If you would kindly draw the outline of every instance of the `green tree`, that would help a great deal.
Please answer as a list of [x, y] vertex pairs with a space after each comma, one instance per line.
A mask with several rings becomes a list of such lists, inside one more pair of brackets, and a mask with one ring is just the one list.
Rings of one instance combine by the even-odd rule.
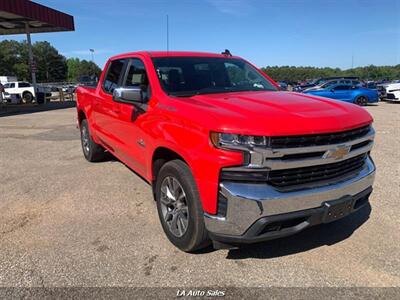
[[34, 59], [38, 70], [37, 74], [37, 78], [39, 82], [64, 81], [67, 77], [67, 65], [65, 57], [58, 53], [58, 51], [46, 41], [34, 43], [32, 49], [33, 49]]
[[0, 43], [0, 75], [8, 76], [17, 76], [22, 79], [28, 79], [29, 74], [27, 60], [25, 61], [24, 51], [23, 46], [20, 42], [9, 40], [5, 40]]
[[84, 60], [82, 60], [82, 61], [77, 58], [69, 58], [68, 60], [67, 58], [68, 74], [68, 80], [71, 81], [75, 81], [79, 80], [80, 77], [86, 75], [96, 77], [98, 78], [100, 76], [101, 70], [96, 64], [90, 61]]
[[338, 68], [332, 68], [326, 67], [324, 68], [308, 67], [280, 66], [269, 66], [261, 69], [267, 74], [276, 81], [301, 81], [314, 78], [334, 76], [357, 76], [365, 80], [391, 80], [400, 78], [400, 65], [392, 66], [379, 66], [369, 65], [371, 66], [353, 68], [353, 69], [342, 70]]
[[68, 81], [76, 81], [78, 78], [80, 73], [79, 68], [80, 64], [80, 60], [77, 58], [70, 58], [68, 59], [67, 60], [67, 64], [68, 72], [67, 77]]

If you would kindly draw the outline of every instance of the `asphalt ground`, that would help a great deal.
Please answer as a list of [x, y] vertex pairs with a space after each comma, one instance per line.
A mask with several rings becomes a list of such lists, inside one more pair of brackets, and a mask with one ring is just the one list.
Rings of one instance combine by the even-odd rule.
[[75, 109], [71, 108], [0, 117], [0, 287], [112, 287], [294, 287], [400, 287], [400, 220], [399, 216], [400, 186], [400, 105], [381, 102], [366, 108], [375, 118], [376, 140], [373, 155], [378, 169], [370, 206], [355, 214], [336, 222], [312, 228], [291, 237], [249, 246], [236, 250], [214, 250], [210, 248], [196, 254], [187, 254], [176, 249], [166, 238], [160, 225], [149, 185], [119, 161], [114, 159], [99, 163], [89, 163], [83, 158], [78, 131], [75, 126]]

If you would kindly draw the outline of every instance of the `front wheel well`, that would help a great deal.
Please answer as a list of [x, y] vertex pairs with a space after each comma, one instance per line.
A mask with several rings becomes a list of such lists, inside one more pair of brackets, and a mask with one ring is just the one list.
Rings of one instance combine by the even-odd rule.
[[153, 191], [154, 193], [155, 184], [158, 174], [162, 166], [169, 161], [174, 160], [180, 160], [187, 164], [183, 157], [174, 151], [168, 148], [162, 147], [158, 147], [153, 154], [152, 161], [152, 183]]

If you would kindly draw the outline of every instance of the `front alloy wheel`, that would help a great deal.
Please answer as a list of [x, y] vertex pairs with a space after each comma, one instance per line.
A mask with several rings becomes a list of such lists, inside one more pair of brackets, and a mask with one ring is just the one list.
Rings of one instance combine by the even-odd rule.
[[157, 202], [157, 209], [161, 225], [167, 237], [175, 246], [184, 251], [188, 252], [192, 252], [207, 246], [210, 242], [204, 222], [204, 214], [197, 186], [190, 169], [186, 163], [181, 160], [173, 160], [165, 163], [158, 172], [155, 184], [155, 198]]
[[161, 208], [165, 223], [168, 225], [170, 231], [174, 236], [178, 237], [182, 237], [186, 232], [188, 227], [189, 213], [188, 207], [186, 201], [186, 195], [182, 187], [176, 178], [169, 176], [167, 176], [163, 181], [161, 185]]

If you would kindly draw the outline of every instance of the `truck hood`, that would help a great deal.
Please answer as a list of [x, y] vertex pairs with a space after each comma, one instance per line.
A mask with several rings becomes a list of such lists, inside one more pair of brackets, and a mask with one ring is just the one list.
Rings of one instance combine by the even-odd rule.
[[179, 98], [187, 105], [196, 106], [199, 113], [191, 116], [192, 120], [199, 121], [212, 130], [242, 134], [275, 136], [284, 135], [292, 135], [326, 133], [349, 130], [354, 128], [372, 123], [372, 116], [364, 109], [352, 104], [320, 97], [291, 92], [271, 91], [247, 92], [218, 94], [196, 95], [189, 99]]

